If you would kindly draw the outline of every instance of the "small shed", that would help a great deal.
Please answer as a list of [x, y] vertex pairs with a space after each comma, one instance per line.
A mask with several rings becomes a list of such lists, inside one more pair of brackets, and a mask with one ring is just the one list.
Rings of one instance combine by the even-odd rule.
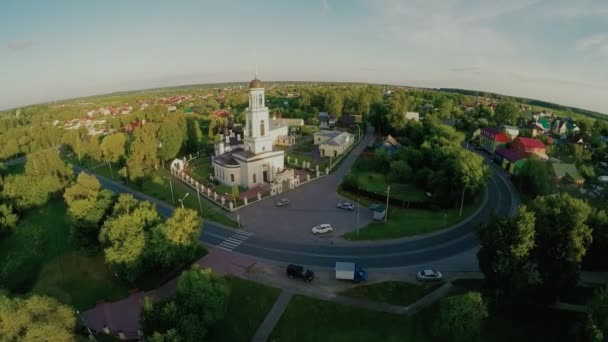
[[373, 214], [373, 219], [378, 221], [383, 220], [386, 214], [386, 206], [385, 206], [381, 204], [373, 204], [373, 205], [369, 207]]

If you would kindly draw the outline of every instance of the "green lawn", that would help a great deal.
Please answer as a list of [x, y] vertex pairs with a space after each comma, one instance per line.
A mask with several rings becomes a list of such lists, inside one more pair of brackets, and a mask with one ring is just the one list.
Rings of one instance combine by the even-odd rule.
[[318, 148], [313, 142], [312, 140], [310, 141], [306, 141], [299, 143], [295, 146], [294, 147], [294, 151], [299, 152], [311, 152]]
[[[171, 175], [169, 171], [161, 168], [159, 170], [151, 173], [140, 183], [142, 184], [136, 186], [130, 183], [126, 185], [146, 194], [176, 206], [180, 205], [179, 199], [184, 197], [186, 193], [190, 193], [183, 202], [184, 206], [200, 212], [199, 204], [196, 191], [183, 183]], [[226, 216], [222, 210], [209, 202], [201, 195], [202, 217], [217, 222], [233, 227], [237, 226], [236, 222]], [[170, 176], [172, 178], [173, 194], [172, 198], [170, 185], [168, 180]]]
[[278, 297], [280, 293], [279, 289], [263, 285], [249, 281], [234, 277], [226, 277], [230, 288], [230, 296], [226, 318], [215, 325], [211, 331], [208, 339], [212, 341], [241, 341], [246, 342], [250, 341]]
[[[436, 303], [411, 317], [377, 312], [310, 298], [299, 295], [295, 295], [268, 340], [277, 342], [288, 341], [338, 341], [438, 341], [432, 335], [434, 319], [437, 315], [438, 307]], [[549, 341], [578, 341], [575, 331], [576, 326], [584, 321], [584, 314], [548, 309], [531, 309], [510, 315], [502, 314], [491, 316], [485, 323], [479, 341], [507, 342], [516, 341], [524, 342]]]
[[296, 294], [292, 299], [268, 340], [279, 342], [318, 341], [344, 342], [367, 341], [406, 341], [410, 342], [421, 341], [428, 341], [428, 330], [420, 326], [422, 316], [411, 318], [405, 316], [376, 312], [326, 301], [318, 300]]
[[[357, 178], [357, 182], [362, 190], [378, 194], [385, 195], [389, 183], [386, 174], [378, 172], [356, 172]], [[428, 201], [424, 190], [413, 184], [402, 184], [390, 183], [391, 189], [390, 198], [403, 201], [420, 202]]]
[[204, 184], [207, 184], [209, 180], [209, 175], [213, 173], [213, 169], [210, 158], [206, 157], [203, 157], [196, 159], [189, 163], [190, 170], [191, 176], [198, 180], [200, 182], [204, 182]]
[[10, 254], [34, 247], [37, 253], [19, 268], [19, 272], [10, 280], [19, 281], [20, 287], [20, 292], [45, 294], [56, 298], [63, 302], [81, 310], [92, 307], [98, 299], [117, 299], [127, 295], [127, 289], [120, 282], [115, 279], [103, 262], [103, 258], [100, 254], [90, 255], [79, 249], [77, 243], [70, 239], [70, 230], [69, 225], [66, 221], [66, 207], [62, 199], [53, 199], [43, 207], [31, 210], [22, 217], [15, 232], [0, 241], [0, 263], [5, 264]]
[[462, 216], [459, 216], [459, 209], [439, 210], [406, 209], [390, 208], [388, 218], [388, 222], [383, 221], [373, 222], [360, 229], [357, 235], [356, 231], [345, 234], [343, 237], [348, 240], [372, 240], [393, 239], [429, 233], [453, 226], [465, 219], [475, 212], [481, 203], [481, 198], [464, 207]]
[[368, 285], [358, 286], [342, 292], [341, 294], [349, 297], [366, 299], [397, 305], [407, 306], [441, 286], [441, 283], [427, 284], [415, 284], [403, 282], [391, 281]]

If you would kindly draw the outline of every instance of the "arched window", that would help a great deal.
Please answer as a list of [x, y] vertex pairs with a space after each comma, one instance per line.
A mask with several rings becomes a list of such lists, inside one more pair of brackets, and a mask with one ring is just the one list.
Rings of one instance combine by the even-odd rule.
[[255, 172], [253, 175], [253, 183], [257, 183], [257, 178]]
[[265, 124], [264, 120], [261, 120], [260, 123], [260, 136], [264, 136], [265, 134]]

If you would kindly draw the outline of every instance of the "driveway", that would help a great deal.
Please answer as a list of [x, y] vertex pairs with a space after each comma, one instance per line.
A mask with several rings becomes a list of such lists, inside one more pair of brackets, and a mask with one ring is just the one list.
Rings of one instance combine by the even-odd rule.
[[[359, 145], [354, 148], [334, 173], [302, 185], [295, 189], [251, 205], [239, 210], [240, 221], [247, 231], [254, 233], [256, 236], [281, 241], [298, 241], [302, 243], [316, 242], [340, 239], [341, 235], [366, 225], [372, 220], [372, 215], [368, 208], [362, 206], [359, 210], [349, 211], [336, 208], [337, 203], [347, 200], [338, 195], [336, 191], [344, 176], [351, 168], [358, 156], [374, 138], [373, 133], [368, 132]], [[323, 223], [330, 223], [334, 229], [333, 233], [316, 236], [311, 234], [311, 227]], [[275, 202], [282, 197], [290, 200], [290, 204], [285, 207], [276, 207]]]

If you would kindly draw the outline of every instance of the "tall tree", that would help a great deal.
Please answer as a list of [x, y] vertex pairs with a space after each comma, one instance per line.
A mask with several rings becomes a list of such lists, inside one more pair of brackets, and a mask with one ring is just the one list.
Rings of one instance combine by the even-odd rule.
[[197, 313], [206, 324], [212, 324], [224, 318], [227, 309], [229, 290], [226, 281], [222, 278], [212, 273], [211, 269], [203, 269], [195, 264], [191, 269], [182, 273], [178, 280], [176, 294], [176, 300], [190, 312]]
[[545, 162], [537, 158], [528, 158], [520, 171], [519, 178], [519, 183], [520, 191], [524, 192], [534, 197], [548, 194], [551, 190], [551, 186], [549, 182], [550, 177], [547, 170], [547, 166]]
[[134, 134], [134, 139], [130, 146], [130, 155], [127, 164], [128, 175], [131, 181], [136, 181], [144, 177], [144, 170], [158, 166], [157, 151], [158, 143], [156, 137], [158, 126], [153, 123], [148, 123], [142, 127], [135, 129]]
[[104, 138], [100, 146], [103, 160], [108, 163], [113, 177], [112, 167], [111, 163], [116, 163], [125, 156], [125, 146], [127, 140], [125, 134], [118, 132]]
[[15, 228], [18, 220], [18, 216], [13, 211], [12, 205], [8, 204], [0, 203], [0, 237]]
[[114, 208], [112, 216], [106, 221], [102, 227], [99, 235], [99, 239], [104, 249], [105, 261], [123, 276], [127, 281], [133, 281], [140, 275], [144, 268], [145, 256], [148, 234], [153, 227], [159, 224], [161, 220], [154, 205], [147, 201], [139, 202], [135, 205], [125, 206], [124, 203], [129, 202], [133, 196], [122, 194]]
[[463, 295], [454, 296], [441, 299], [439, 305], [439, 314], [436, 316], [434, 333], [440, 337], [452, 341], [473, 341], [479, 338], [484, 320], [488, 317], [488, 312], [484, 301], [480, 293], [476, 292], [470, 292]]
[[522, 292], [528, 289], [530, 273], [527, 267], [530, 263], [531, 253], [534, 247], [535, 225], [535, 214], [522, 205], [515, 217], [508, 219], [496, 217], [489, 222], [480, 225], [476, 230], [476, 234], [480, 243], [480, 248], [477, 255], [480, 269], [484, 274], [487, 287], [491, 290], [500, 304], [511, 303], [515, 300], [520, 300]]
[[76, 326], [76, 319], [74, 310], [52, 298], [40, 296], [35, 296], [25, 299], [18, 298], [12, 299], [0, 294], [0, 335], [3, 341], [53, 341], [60, 342], [75, 341], [74, 331]]
[[158, 133], [159, 147], [158, 151], [158, 155], [161, 161], [166, 161], [175, 158], [181, 147], [183, 142], [183, 138], [180, 132], [178, 124], [172, 120], [164, 120], [159, 129]]
[[608, 258], [606, 258], [606, 251], [608, 251], [608, 213], [603, 209], [595, 209], [589, 215], [587, 223], [592, 230], [592, 243], [587, 253], [584, 258], [584, 265], [588, 268], [602, 270], [608, 269]]
[[98, 241], [99, 228], [102, 221], [112, 204], [112, 192], [105, 189], [101, 189], [101, 185], [95, 176], [89, 175], [83, 172], [78, 175], [76, 183], [67, 189], [64, 194], [64, 198], [68, 206], [68, 216], [73, 228], [71, 232], [85, 244], [90, 246], [95, 245]]
[[517, 122], [521, 114], [519, 107], [514, 101], [502, 101], [496, 106], [495, 113], [495, 117], [498, 124], [502, 124], [513, 125], [517, 124]]
[[589, 323], [591, 326], [590, 332], [588, 337], [590, 341], [604, 341], [604, 336], [608, 336], [608, 290], [604, 289], [598, 290], [588, 305]]
[[169, 219], [164, 223], [154, 228], [152, 235], [153, 252], [156, 261], [161, 267], [170, 268], [192, 260], [196, 255], [199, 244], [198, 240], [201, 230], [201, 222], [197, 215], [196, 211], [189, 209], [177, 208]]
[[39, 179], [44, 177], [49, 176], [56, 180], [58, 187], [55, 191], [65, 188], [70, 183], [73, 178], [73, 170], [68, 166], [65, 163], [60, 157], [57, 151], [53, 150], [43, 152], [35, 153], [28, 155], [25, 165], [25, 175], [30, 178], [35, 179], [35, 178]]
[[592, 233], [586, 222], [591, 209], [587, 203], [582, 200], [573, 197], [566, 193], [557, 195], [538, 197], [532, 207], [536, 214], [536, 247], [534, 253], [542, 283], [543, 293], [548, 301], [552, 301], [575, 287], [579, 280], [580, 263], [586, 251], [592, 240]]

